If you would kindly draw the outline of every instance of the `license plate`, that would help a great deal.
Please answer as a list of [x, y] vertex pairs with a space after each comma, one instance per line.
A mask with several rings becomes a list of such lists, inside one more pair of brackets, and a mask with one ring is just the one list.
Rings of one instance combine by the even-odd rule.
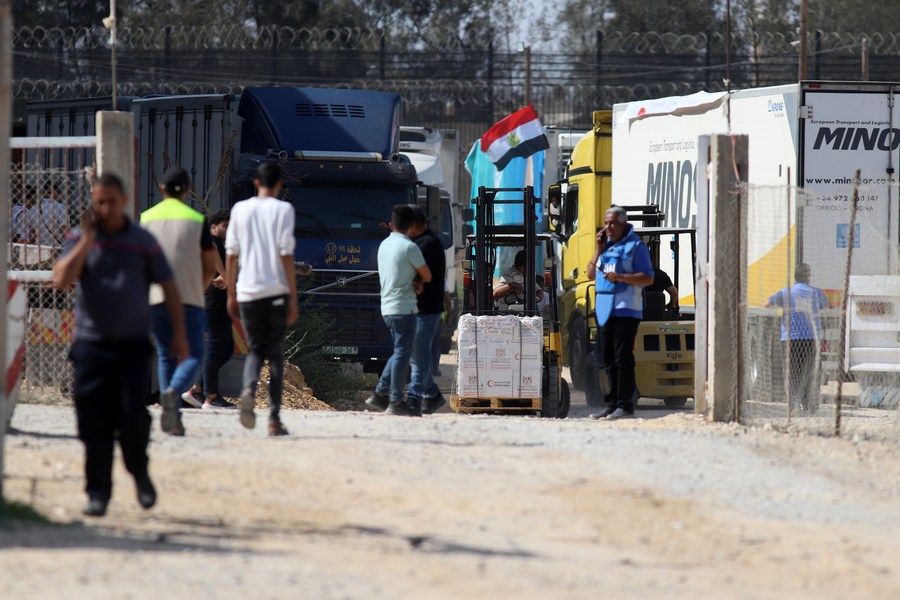
[[358, 347], [342, 346], [324, 346], [322, 349], [324, 353], [334, 355], [357, 355], [359, 350]]

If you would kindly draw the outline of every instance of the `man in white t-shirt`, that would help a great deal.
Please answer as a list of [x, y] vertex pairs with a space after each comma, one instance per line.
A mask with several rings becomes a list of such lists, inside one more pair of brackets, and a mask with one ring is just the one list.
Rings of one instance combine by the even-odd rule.
[[226, 238], [227, 309], [232, 318], [240, 320], [248, 339], [248, 352], [243, 371], [243, 387], [240, 397], [240, 421], [244, 427], [254, 428], [256, 419], [254, 411], [256, 386], [264, 359], [269, 361], [270, 375], [269, 387], [270, 413], [268, 430], [269, 436], [281, 436], [289, 434], [280, 419], [284, 374], [284, 341], [287, 327], [296, 321], [298, 313], [294, 256], [295, 243], [294, 230], [295, 214], [292, 205], [277, 198], [283, 184], [281, 168], [274, 162], [264, 162], [259, 165], [255, 181], [257, 196], [239, 202], [233, 207]]

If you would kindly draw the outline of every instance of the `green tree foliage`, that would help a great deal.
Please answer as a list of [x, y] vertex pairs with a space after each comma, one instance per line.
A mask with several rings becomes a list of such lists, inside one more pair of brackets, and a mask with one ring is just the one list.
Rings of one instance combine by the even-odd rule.
[[695, 34], [710, 31], [718, 27], [720, 22], [717, 16], [717, 10], [720, 0], [682, 0], [675, 2], [668, 0], [610, 0], [610, 7], [614, 15], [608, 24], [611, 29], [628, 32], [645, 32]]
[[[810, 31], [817, 29], [827, 32], [848, 33], [894, 33], [900, 30], [900, 9], [896, 1], [882, 2], [876, 2], [857, 0], [809, 0], [809, 17], [808, 26]], [[794, 0], [796, 5], [800, 0]]]
[[568, 52], [583, 52], [595, 49], [596, 41], [596, 30], [606, 30], [612, 15], [612, 0], [567, 0], [560, 9], [558, 17], [562, 32], [556, 38], [556, 45], [562, 50]]
[[109, 0], [13, 0], [13, 17], [16, 26], [41, 27], [88, 27], [100, 25], [102, 18], [109, 15]]

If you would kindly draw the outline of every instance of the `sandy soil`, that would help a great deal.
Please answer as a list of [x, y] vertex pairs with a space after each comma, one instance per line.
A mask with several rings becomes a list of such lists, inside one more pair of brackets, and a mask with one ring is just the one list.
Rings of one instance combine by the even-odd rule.
[[32, 503], [59, 525], [0, 530], [0, 598], [255, 598], [541, 598], [900, 598], [900, 455], [894, 442], [834, 439], [707, 423], [689, 412], [647, 408], [635, 422], [605, 423], [582, 418], [587, 411], [576, 395], [575, 418], [554, 421], [530, 417], [466, 416], [444, 413], [418, 419], [359, 413], [291, 410], [283, 417], [293, 436], [269, 440], [264, 429], [242, 430], [234, 411], [186, 411], [187, 436], [181, 440], [159, 434], [155, 420], [150, 467], [161, 497], [157, 507], [146, 513], [137, 506], [131, 480], [117, 461], [114, 496], [107, 517], [82, 520], [82, 449], [75, 436], [72, 410], [64, 406], [19, 405], [6, 444], [6, 498]]

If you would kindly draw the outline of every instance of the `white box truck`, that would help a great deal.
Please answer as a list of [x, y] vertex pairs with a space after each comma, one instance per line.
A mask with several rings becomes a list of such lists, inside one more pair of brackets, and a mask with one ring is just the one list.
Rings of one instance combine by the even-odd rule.
[[[785, 277], [766, 277], [766, 272], [784, 272], [788, 250], [794, 254], [791, 261], [812, 263], [812, 285], [825, 289], [834, 305], [841, 301], [855, 177], [859, 169], [861, 188], [854, 237], [846, 368], [864, 384], [860, 404], [885, 402], [880, 391], [868, 402], [865, 381], [885, 381], [885, 374], [898, 371], [897, 358], [900, 354], [900, 297], [879, 293], [877, 301], [852, 302], [857, 287], [863, 295], [900, 286], [871, 283], [900, 276], [897, 255], [900, 214], [896, 181], [897, 156], [900, 145], [900, 118], [894, 103], [899, 83], [857, 82], [802, 82], [795, 84], [722, 93], [706, 93], [617, 104], [613, 110], [613, 202], [619, 204], [658, 204], [667, 216], [667, 226], [697, 227], [697, 193], [706, 183], [706, 157], [701, 157], [697, 139], [702, 135], [730, 133], [749, 135], [749, 185], [754, 186], [783, 186], [785, 193], [756, 193], [749, 207], [749, 278], [748, 307], [762, 307], [767, 297], [786, 285]], [[800, 209], [787, 214], [787, 191], [792, 185], [803, 189]], [[680, 281], [693, 282], [688, 261], [683, 261]], [[773, 214], [784, 215], [790, 226], [772, 227]], [[798, 202], [798, 195], [790, 194], [790, 202]]]

